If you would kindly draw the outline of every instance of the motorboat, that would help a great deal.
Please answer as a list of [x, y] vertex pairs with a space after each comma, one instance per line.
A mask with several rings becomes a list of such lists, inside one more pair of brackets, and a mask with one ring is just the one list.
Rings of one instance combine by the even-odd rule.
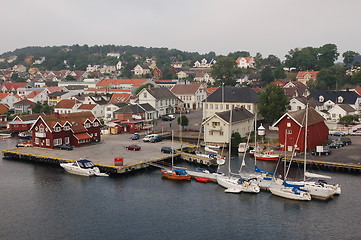
[[163, 177], [165, 177], [169, 179], [176, 180], [190, 180], [191, 178], [191, 177], [187, 172], [185, 169], [179, 169], [175, 168], [172, 170], [168, 170], [162, 169], [162, 173]]
[[0, 138], [6, 139], [7, 138], [11, 138], [11, 134], [4, 133], [0, 133]]
[[257, 160], [272, 161], [278, 161], [279, 157], [280, 157], [279, 154], [275, 154], [273, 151], [269, 150], [269, 151], [260, 152], [256, 152], [255, 151], [254, 156]]
[[207, 183], [211, 181], [211, 179], [207, 178], [199, 177], [195, 177], [195, 178], [198, 182]]
[[109, 176], [109, 174], [103, 173], [100, 172], [99, 168], [94, 165], [90, 160], [82, 159], [74, 162], [60, 163], [61, 168], [62, 167], [68, 172], [72, 174], [83, 176]]
[[217, 179], [217, 183], [221, 186], [225, 188], [226, 188], [225, 192], [230, 193], [238, 193], [243, 192], [254, 193], [258, 193], [260, 192], [260, 188], [257, 182], [257, 178], [248, 179], [244, 179], [239, 177], [233, 176], [218, 176]]
[[239, 153], [245, 153], [247, 151], [248, 147], [247, 143], [239, 143], [238, 150]]
[[16, 144], [17, 149], [19, 147], [32, 147], [33, 146], [31, 141], [26, 141], [28, 142], [24, 142]]
[[32, 133], [27, 131], [22, 132], [18, 133], [18, 135], [20, 138], [21, 139], [30, 139], [32, 137]]

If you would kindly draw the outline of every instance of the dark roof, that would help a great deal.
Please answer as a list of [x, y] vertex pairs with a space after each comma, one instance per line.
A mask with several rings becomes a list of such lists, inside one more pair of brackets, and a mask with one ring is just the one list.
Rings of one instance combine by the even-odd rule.
[[119, 109], [113, 113], [138, 113], [145, 112], [145, 110], [136, 104], [135, 105], [131, 104], [124, 106]]
[[347, 104], [339, 104], [339, 108], [340, 107], [348, 113], [357, 111], [354, 109], [354, 108]]
[[58, 92], [54, 92], [47, 95], [50, 97], [55, 97], [64, 95], [65, 94], [69, 92], [56, 91]]
[[259, 101], [259, 95], [249, 87], [240, 87], [224, 86], [222, 91], [222, 87], [220, 87], [215, 91], [205, 100], [203, 101], [208, 102], [222, 102], [222, 96], [223, 94], [224, 102], [230, 102], [251, 103], [258, 103]]
[[157, 88], [152, 88], [146, 89], [154, 98], [159, 99], [177, 99], [177, 97], [167, 88], [163, 87], [159, 87]]
[[[276, 122], [273, 126], [277, 126], [280, 121], [286, 116], [288, 115], [289, 116], [293, 119], [301, 126], [305, 126], [306, 120], [305, 116], [306, 110], [307, 109], [301, 109], [301, 110], [290, 112], [289, 112], [285, 114], [278, 120]], [[308, 111], [308, 124], [306, 125], [310, 126], [316, 124], [320, 122], [324, 122], [325, 120], [315, 109], [311, 108], [309, 108]]]
[[144, 104], [139, 104], [141, 107], [145, 109], [145, 111], [155, 111], [155, 107], [154, 109], [149, 103], [142, 103]]
[[335, 103], [338, 103], [337, 99], [341, 96], [343, 99], [342, 105], [343, 104], [355, 104], [357, 99], [359, 96], [356, 92], [352, 91], [332, 91], [320, 90], [316, 90], [311, 92], [310, 97], [313, 98], [318, 101], [320, 96], [323, 96], [325, 102], [329, 100]]
[[69, 85], [65, 87], [66, 89], [71, 90], [82, 90], [86, 88], [84, 85]]
[[[236, 108], [232, 110], [232, 123], [233, 123], [249, 119], [254, 117], [254, 114], [253, 114], [246, 109], [244, 108]], [[230, 122], [230, 110], [227, 110], [229, 111], [225, 111], [216, 113], [214, 113], [228, 123]]]

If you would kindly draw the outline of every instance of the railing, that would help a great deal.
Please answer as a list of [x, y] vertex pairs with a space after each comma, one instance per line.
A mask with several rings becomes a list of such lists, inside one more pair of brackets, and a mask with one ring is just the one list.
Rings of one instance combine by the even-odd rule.
[[35, 137], [44, 138], [46, 137], [46, 133], [39, 132], [35, 132]]

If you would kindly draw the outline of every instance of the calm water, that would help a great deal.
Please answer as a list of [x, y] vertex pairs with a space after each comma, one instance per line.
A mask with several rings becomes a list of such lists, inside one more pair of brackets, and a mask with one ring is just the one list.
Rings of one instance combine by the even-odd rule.
[[[255, 195], [243, 193], [239, 194], [225, 194], [224, 189], [215, 184], [205, 184], [193, 181], [189, 182], [176, 182], [163, 179], [159, 170], [151, 169], [121, 177], [97, 178], [82, 177], [69, 174], [59, 167], [4, 159], [0, 161], [0, 239], [168, 239], [319, 239], [361, 239], [361, 230], [359, 226], [361, 207], [359, 203], [361, 198], [361, 176], [336, 173], [330, 173], [333, 177], [333, 181], [342, 184], [342, 195], [326, 202], [319, 201], [303, 202], [292, 201], [276, 197], [266, 192]], [[14, 140], [0, 141], [0, 150], [14, 147]], [[264, 163], [262, 167], [272, 171], [273, 165]], [[240, 160], [236, 157], [231, 164], [238, 165]]]

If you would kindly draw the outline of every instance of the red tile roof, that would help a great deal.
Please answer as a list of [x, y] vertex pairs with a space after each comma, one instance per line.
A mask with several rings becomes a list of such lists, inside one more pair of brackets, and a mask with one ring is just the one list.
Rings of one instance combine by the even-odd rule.
[[132, 95], [128, 93], [114, 93], [112, 96], [111, 101], [110, 99], [109, 103], [113, 103], [128, 102]]
[[209, 93], [207, 94], [211, 94], [216, 91], [219, 87], [209, 87], [211, 88], [206, 88], [206, 91]]
[[0, 99], [3, 99], [9, 95], [9, 93], [0, 93]]
[[83, 104], [77, 109], [91, 110], [95, 108], [96, 106], [96, 104]]
[[355, 91], [357, 94], [361, 96], [361, 88], [356, 88]]
[[248, 64], [252, 59], [253, 61], [253, 57], [238, 57], [236, 61], [238, 64], [242, 58], [244, 58]]
[[297, 79], [301, 79], [305, 77], [304, 76], [307, 74], [310, 74], [313, 79], [316, 79], [317, 75], [319, 72], [320, 71], [299, 71], [296, 77]]
[[24, 99], [19, 101], [13, 104], [16, 105], [34, 105], [35, 107], [36, 103], [31, 101], [27, 99]]
[[86, 133], [82, 133], [74, 134], [74, 137], [78, 139], [78, 140], [91, 139], [91, 137], [88, 133], [84, 132]]
[[7, 90], [9, 90], [13, 88], [15, 89], [15, 90], [19, 88], [23, 88], [27, 86], [28, 84], [29, 83], [17, 82], [4, 82], [1, 88], [3, 88], [5, 86]]
[[74, 107], [75, 104], [81, 103], [81, 102], [75, 99], [64, 99], [60, 101], [59, 101], [55, 107], [56, 108], [62, 108], [69, 109], [73, 107]]
[[99, 82], [96, 86], [99, 87], [107, 87], [111, 85], [116, 86], [116, 85], [127, 84], [127, 85], [130, 84], [134, 87], [137, 87], [145, 83], [148, 79], [103, 79], [103, 80]]
[[56, 125], [55, 124], [59, 123], [63, 125], [67, 122], [68, 122], [72, 125], [71, 129], [76, 133], [83, 132], [87, 131], [86, 130], [83, 125], [88, 118], [90, 121], [94, 121], [96, 118], [91, 111], [84, 111], [84, 112], [80, 112], [64, 114], [60, 114], [46, 115], [41, 117], [51, 129], [52, 128]]
[[88, 89], [84, 91], [87, 92], [107, 92], [111, 93], [114, 92], [131, 92], [131, 90], [129, 89], [110, 89], [100, 88], [98, 89]]
[[27, 98], [33, 98], [42, 92], [43, 91], [34, 91], [30, 92], [27, 96]]

